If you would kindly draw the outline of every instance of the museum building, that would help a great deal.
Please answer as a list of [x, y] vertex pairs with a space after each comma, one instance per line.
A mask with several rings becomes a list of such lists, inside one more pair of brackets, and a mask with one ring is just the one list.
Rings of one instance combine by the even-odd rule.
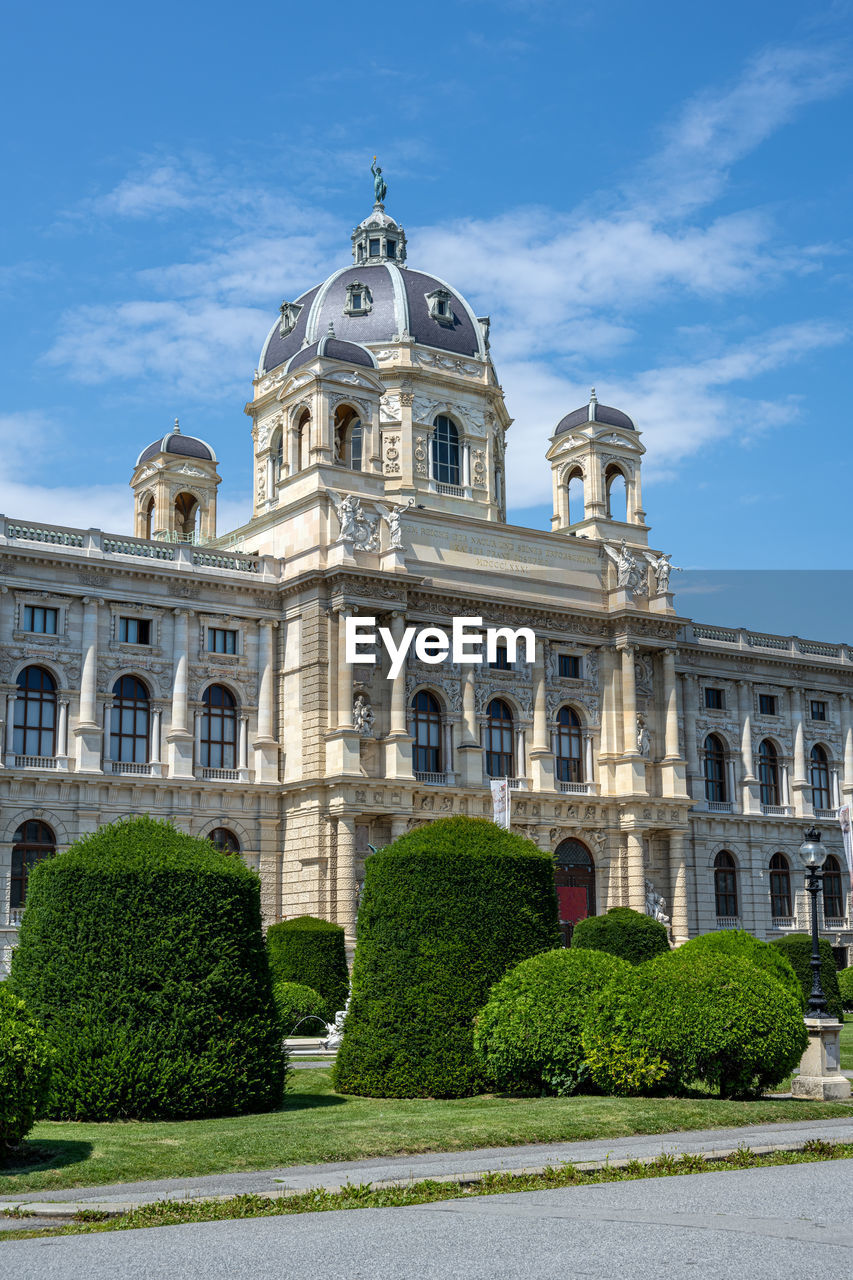
[[[352, 233], [352, 262], [280, 309], [262, 348], [247, 412], [254, 459], [252, 519], [227, 534], [216, 529], [218, 466], [214, 446], [174, 427], [140, 451], [131, 476], [135, 537], [0, 516], [0, 966], [9, 965], [32, 865], [106, 822], [147, 812], [242, 857], [259, 872], [267, 923], [310, 912], [342, 923], [352, 944], [365, 856], [415, 826], [452, 813], [491, 817], [490, 778], [510, 779], [512, 827], [552, 853], [565, 940], [578, 919], [620, 903], [668, 917], [676, 943], [700, 931], [741, 926], [767, 939], [807, 927], [807, 906], [795, 854], [805, 825], [815, 821], [829, 850], [821, 927], [846, 965], [853, 940], [837, 808], [853, 796], [853, 647], [693, 623], [674, 610], [669, 556], [651, 547], [640, 485], [644, 446], [633, 419], [591, 397], [555, 424], [543, 459], [553, 478], [553, 516], [547, 532], [506, 523], [509, 415], [489, 349], [489, 325], [449, 283], [408, 265], [406, 234], [380, 201]], [[485, 627], [533, 628], [538, 641], [532, 662], [499, 643], [490, 663], [466, 664], [409, 657], [394, 679], [383, 648], [374, 662], [344, 662], [346, 618], [357, 614], [399, 639], [407, 626], [451, 628], [454, 616], [478, 617]]]

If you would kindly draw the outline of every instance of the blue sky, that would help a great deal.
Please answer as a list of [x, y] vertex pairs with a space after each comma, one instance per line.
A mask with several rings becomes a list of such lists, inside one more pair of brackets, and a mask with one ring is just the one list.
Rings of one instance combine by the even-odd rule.
[[20, 518], [130, 529], [128, 480], [136, 453], [174, 420], [215, 444], [223, 473], [221, 531], [247, 516], [251, 441], [243, 406], [264, 337], [280, 304], [349, 259], [349, 232], [371, 205], [370, 159], [377, 151], [389, 182], [388, 210], [407, 227], [411, 263], [450, 279], [492, 323], [493, 353], [515, 422], [510, 434], [510, 519], [547, 527], [551, 499], [545, 444], [559, 416], [587, 400], [589, 388], [635, 417], [646, 443], [645, 497], [653, 544], [672, 553], [675, 563], [698, 568], [847, 569], [853, 469], [851, 450], [851, 5], [829, 2], [810, 11], [795, 3], [634, 4], [626, 0], [459, 0], [383, 10], [333, 1], [314, 7], [178, 3], [129, 7], [84, 3], [13, 7], [4, 22], [2, 170], [6, 179], [0, 273], [2, 360], [0, 510]]

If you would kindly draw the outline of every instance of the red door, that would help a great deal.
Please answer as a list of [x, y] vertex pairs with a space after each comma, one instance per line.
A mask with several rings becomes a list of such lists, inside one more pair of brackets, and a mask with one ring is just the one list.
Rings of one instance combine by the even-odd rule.
[[555, 881], [561, 932], [564, 946], [569, 946], [574, 925], [580, 920], [595, 914], [595, 878], [593, 861], [588, 849], [579, 841], [573, 838], [561, 843], [555, 852]]

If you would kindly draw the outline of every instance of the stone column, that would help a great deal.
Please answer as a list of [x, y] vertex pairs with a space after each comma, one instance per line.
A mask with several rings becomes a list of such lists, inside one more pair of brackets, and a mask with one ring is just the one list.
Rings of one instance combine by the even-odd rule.
[[622, 751], [625, 756], [639, 756], [637, 741], [637, 711], [635, 665], [635, 647], [627, 644], [620, 647], [622, 676], [623, 732]]
[[645, 887], [645, 870], [642, 833], [630, 830], [627, 834], [628, 899], [628, 906], [641, 913], [645, 913], [646, 892]]
[[453, 727], [450, 721], [445, 719], [442, 726], [443, 742], [443, 771], [446, 775], [454, 772], [453, 747]]
[[673, 940], [676, 944], [687, 940], [689, 936], [688, 917], [687, 868], [685, 853], [685, 833], [677, 831], [671, 831], [669, 838], [670, 904]]
[[14, 738], [16, 694], [9, 692], [7, 696], [6, 723], [6, 752], [9, 757], [14, 756]]
[[152, 712], [151, 730], [150, 761], [151, 765], [159, 770], [161, 763], [161, 731], [162, 711], [160, 707], [153, 707]]
[[475, 680], [475, 666], [466, 664], [463, 680], [463, 713], [462, 736], [458, 751], [460, 781], [462, 786], [483, 786], [483, 748], [481, 743], [476, 711]]
[[[340, 610], [338, 617], [338, 729], [351, 729], [353, 725], [353, 675], [352, 666], [346, 662], [345, 636], [346, 630], [346, 620], [351, 614], [351, 610]], [[393, 695], [392, 697], [392, 725], [393, 723]]]
[[798, 688], [791, 688], [790, 693], [791, 716], [794, 744], [792, 794], [792, 801], [795, 813], [799, 816], [810, 816], [814, 813], [811, 801], [811, 793], [806, 773], [802, 691]]
[[406, 834], [408, 827], [408, 819], [404, 816], [396, 816], [391, 818], [391, 841], [393, 842]]
[[355, 945], [355, 926], [357, 910], [356, 899], [356, 849], [355, 818], [348, 816], [342, 816], [337, 818], [337, 874], [336, 911], [337, 923], [344, 928], [347, 945]]
[[533, 790], [554, 790], [554, 757], [549, 736], [546, 689], [546, 662], [545, 641], [541, 645], [537, 645], [533, 667], [534, 701], [533, 736], [529, 754], [532, 778]]
[[278, 623], [275, 619], [265, 618], [258, 621], [258, 662], [259, 684], [257, 733], [253, 745], [255, 756], [255, 780], [262, 782], [278, 781], [278, 755], [279, 745], [274, 735], [275, 688], [274, 641]]
[[326, 611], [327, 621], [327, 642], [328, 664], [327, 670], [328, 690], [328, 705], [327, 726], [329, 730], [333, 730], [337, 727], [338, 719], [337, 705], [338, 689], [338, 614], [332, 607]]
[[78, 771], [101, 772], [102, 727], [97, 721], [97, 681], [99, 600], [89, 597], [83, 597], [82, 647], [82, 663], [79, 720], [74, 732], [76, 739], [76, 762]]
[[56, 739], [56, 750], [57, 768], [62, 769], [68, 769], [68, 720], [69, 698], [60, 696], [59, 703], [59, 712]]
[[682, 702], [687, 764], [688, 791], [694, 801], [704, 800], [704, 794], [698, 750], [696, 730], [696, 721], [698, 717], [698, 689], [696, 676], [686, 672], [682, 677]]
[[594, 773], [593, 735], [591, 730], [584, 730], [583, 735], [584, 765], [584, 781], [588, 784], [593, 784], [595, 780]]
[[842, 789], [844, 802], [849, 802], [853, 797], [853, 715], [851, 715], [851, 697], [848, 693], [841, 697], [841, 713], [843, 756], [843, 780]]
[[[390, 712], [390, 732], [386, 741], [386, 776], [390, 778], [413, 778], [412, 758], [412, 739], [409, 729], [407, 713], [406, 688], [406, 663], [392, 680]], [[396, 646], [400, 645], [406, 625], [405, 615], [401, 612], [394, 612], [391, 617], [391, 632]]]
[[204, 765], [202, 759], [202, 735], [203, 713], [200, 709], [196, 709], [193, 713], [194, 762], [196, 774], [200, 774], [200, 770], [204, 767], [209, 767], [209, 761], [207, 766]]
[[112, 759], [112, 737], [111, 732], [112, 710], [112, 696], [104, 701], [103, 710], [103, 754], [104, 770], [108, 772], [108, 765]]
[[522, 778], [526, 778], [526, 751], [525, 747], [526, 731], [524, 728], [518, 728], [516, 739], [516, 776]]
[[754, 763], [751, 718], [752, 718], [752, 688], [747, 680], [738, 680], [738, 702], [741, 730], [742, 804], [744, 813], [760, 812], [760, 806], [757, 780], [754, 773]]
[[193, 751], [194, 739], [188, 723], [188, 674], [189, 618], [195, 615], [190, 611], [178, 608], [174, 610], [172, 700], [171, 704], [170, 729], [167, 735], [167, 755], [169, 777], [193, 777]]
[[675, 666], [675, 649], [668, 648], [663, 651], [662, 664], [665, 722], [665, 755], [661, 767], [662, 795], [676, 797], [688, 796], [685, 765], [680, 755], [678, 724], [678, 693]]
[[239, 720], [238, 763], [237, 767], [241, 770], [248, 770], [248, 715], [242, 714]]

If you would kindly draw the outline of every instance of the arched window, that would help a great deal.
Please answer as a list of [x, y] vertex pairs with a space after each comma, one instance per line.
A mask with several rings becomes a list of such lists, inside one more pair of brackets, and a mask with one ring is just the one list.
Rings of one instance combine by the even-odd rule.
[[826, 920], [841, 920], [845, 918], [845, 909], [844, 892], [841, 868], [838, 858], [834, 855], [828, 855], [825, 862], [823, 872], [824, 916]]
[[583, 472], [579, 468], [574, 468], [567, 478], [569, 524], [573, 525], [583, 520], [585, 515]]
[[611, 464], [605, 472], [606, 509], [608, 518], [616, 521], [627, 522], [627, 484], [624, 474], [618, 466]]
[[460, 450], [458, 430], [450, 418], [445, 415], [439, 415], [435, 418], [432, 440], [432, 477], [436, 482], [456, 485], [460, 485]]
[[148, 690], [144, 684], [134, 676], [127, 675], [120, 678], [113, 687], [113, 704], [111, 712], [111, 757], [113, 761], [128, 763], [146, 763], [149, 758], [149, 733], [150, 711]]
[[208, 838], [219, 851], [226, 854], [238, 854], [240, 851], [240, 844], [236, 835], [229, 829], [222, 827], [218, 827], [211, 832]]
[[441, 711], [437, 698], [431, 693], [421, 689], [414, 696], [411, 703], [413, 723], [412, 729], [414, 741], [414, 769], [416, 773], [439, 773], [443, 770], [441, 743]]
[[176, 496], [174, 505], [175, 517], [175, 527], [180, 540], [194, 541], [196, 533], [196, 518], [199, 508], [199, 504], [196, 498], [188, 492], [181, 492]]
[[308, 468], [310, 453], [310, 412], [306, 409], [302, 414], [296, 428], [296, 450], [297, 466], [300, 471]]
[[771, 916], [777, 919], [789, 918], [793, 916], [790, 871], [790, 867], [787, 857], [783, 854], [778, 852], [770, 859], [770, 878]]
[[275, 492], [276, 487], [283, 477], [284, 463], [283, 434], [281, 430], [277, 430], [272, 439], [270, 454], [271, 472], [271, 497]]
[[760, 743], [758, 755], [759, 763], [760, 801], [763, 805], [778, 806], [780, 801], [778, 753], [773, 743], [766, 739]]
[[811, 748], [810, 759], [810, 783], [812, 790], [812, 802], [814, 810], [829, 810], [832, 806], [828, 758], [825, 750], [821, 745], [816, 745]]
[[334, 441], [335, 447], [335, 463], [354, 470], [362, 470], [363, 431], [362, 422], [349, 406], [340, 405], [335, 412]]
[[710, 802], [725, 802], [727, 798], [726, 789], [726, 768], [725, 751], [722, 741], [715, 735], [711, 734], [706, 737], [704, 745], [704, 760], [703, 764], [705, 789], [705, 799]]
[[148, 499], [143, 509], [143, 537], [149, 539], [152, 537], [153, 523], [155, 507], [155, 501], [153, 497]]
[[48, 671], [38, 666], [31, 666], [24, 669], [17, 677], [17, 692], [14, 707], [13, 751], [16, 755], [39, 757], [52, 757], [55, 753], [56, 731], [56, 683]]
[[739, 914], [737, 884], [737, 868], [733, 856], [727, 851], [721, 851], [716, 856], [714, 863], [714, 881], [716, 914], [718, 918], [737, 918]]
[[579, 840], [570, 837], [560, 843], [554, 853], [555, 867], [555, 882], [558, 904], [560, 927], [564, 946], [569, 946], [574, 925], [578, 921], [596, 913], [594, 862], [589, 851]]
[[556, 729], [556, 775], [558, 781], [565, 782], [580, 783], [584, 781], [583, 758], [583, 741], [579, 716], [572, 708], [564, 706], [558, 711]]
[[486, 735], [486, 772], [491, 777], [500, 778], [514, 775], [514, 745], [513, 716], [510, 707], [502, 699], [493, 699], [489, 704], [487, 710]]
[[18, 827], [13, 836], [10, 908], [22, 908], [25, 902], [28, 878], [31, 868], [39, 862], [55, 853], [55, 838], [52, 829], [41, 821], [27, 820]]
[[222, 685], [211, 685], [204, 692], [202, 701], [204, 708], [201, 720], [200, 746], [201, 756], [200, 764], [204, 768], [217, 768], [234, 769], [236, 764], [237, 717], [235, 697]]

